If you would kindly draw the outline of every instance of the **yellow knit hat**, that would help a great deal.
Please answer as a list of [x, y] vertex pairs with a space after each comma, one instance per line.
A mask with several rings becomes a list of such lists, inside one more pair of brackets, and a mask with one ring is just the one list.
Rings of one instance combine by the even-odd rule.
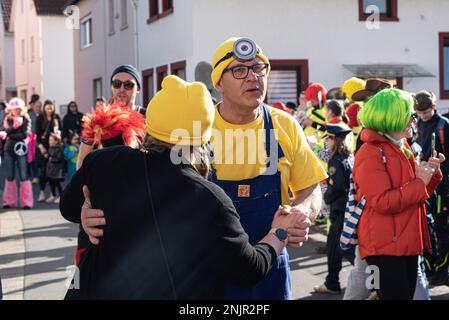
[[[220, 80], [225, 69], [235, 60], [236, 60], [235, 56], [232, 56], [227, 59], [220, 62], [226, 55], [233, 52], [235, 42], [243, 38], [232, 37], [234, 38], [230, 38], [221, 44], [216, 50], [212, 60], [212, 64], [213, 70], [211, 75], [213, 84], [215, 88]], [[258, 45], [256, 45], [258, 50], [256, 56], [262, 60], [265, 63], [269, 65], [270, 64], [268, 58], [264, 55], [262, 51]], [[267, 76], [270, 71], [271, 67], [268, 67]]]
[[170, 144], [200, 146], [206, 143], [210, 140], [215, 111], [211, 96], [205, 85], [199, 82], [188, 83], [176, 76], [170, 75], [165, 78], [162, 83], [162, 89], [153, 98], [148, 106], [146, 114], [146, 126], [148, 134], [159, 140]]
[[366, 85], [366, 81], [363, 80], [359, 78], [354, 77], [349, 79], [343, 84], [342, 90], [346, 95], [347, 98], [352, 100], [352, 97], [354, 93], [365, 89]]

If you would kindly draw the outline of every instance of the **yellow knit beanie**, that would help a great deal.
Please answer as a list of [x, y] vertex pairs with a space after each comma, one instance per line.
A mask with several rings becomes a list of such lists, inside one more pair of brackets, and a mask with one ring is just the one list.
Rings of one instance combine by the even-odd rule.
[[[218, 46], [213, 57], [212, 62], [213, 71], [211, 75], [213, 84], [215, 88], [220, 80], [225, 69], [236, 59], [234, 55], [229, 58], [220, 62], [220, 60], [224, 58], [228, 53], [232, 53], [234, 49], [234, 43], [239, 40], [243, 38], [232, 37], [234, 38], [230, 38]], [[265, 63], [269, 65], [269, 61], [267, 57], [263, 53], [259, 46], [257, 44], [258, 53], [255, 55], [259, 58]], [[270, 67], [269, 66], [267, 74], [268, 75], [270, 71]]]
[[342, 90], [346, 95], [347, 98], [352, 100], [352, 97], [354, 93], [365, 89], [366, 85], [366, 81], [363, 80], [359, 78], [354, 77], [349, 79], [343, 84]]
[[199, 82], [188, 83], [176, 76], [170, 75], [165, 78], [162, 83], [162, 89], [153, 98], [148, 106], [146, 114], [146, 126], [148, 134], [159, 140], [170, 144], [198, 146], [205, 144], [210, 140], [214, 118], [214, 107], [211, 96], [205, 85]]

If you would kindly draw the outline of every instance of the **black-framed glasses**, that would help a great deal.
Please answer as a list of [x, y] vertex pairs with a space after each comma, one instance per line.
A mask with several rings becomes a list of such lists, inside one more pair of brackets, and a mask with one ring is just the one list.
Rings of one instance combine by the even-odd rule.
[[123, 82], [120, 80], [117, 79], [112, 81], [112, 86], [116, 89], [120, 89], [122, 86], [123, 85], [126, 90], [131, 90], [135, 87], [135, 83], [129, 80]]
[[223, 72], [226, 72], [231, 71], [234, 78], [237, 79], [245, 79], [248, 75], [250, 70], [259, 77], [263, 77], [267, 75], [269, 65], [267, 64], [259, 64], [261, 63], [250, 66], [242, 65], [241, 65], [225, 69]]

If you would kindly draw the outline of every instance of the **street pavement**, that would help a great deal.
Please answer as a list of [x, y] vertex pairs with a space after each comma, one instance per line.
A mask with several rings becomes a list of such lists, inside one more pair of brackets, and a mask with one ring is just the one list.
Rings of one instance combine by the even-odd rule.
[[[0, 209], [0, 275], [2, 279], [4, 299], [11, 300], [59, 300], [64, 298], [67, 283], [71, 278], [78, 226], [65, 221], [60, 215], [57, 204], [42, 204], [36, 202], [36, 208], [27, 211], [7, 210]], [[316, 251], [325, 245], [326, 238], [324, 227], [312, 227], [309, 241], [301, 248], [289, 249], [292, 274], [293, 299], [310, 300], [342, 300], [342, 295], [325, 295], [312, 293], [314, 286], [323, 283], [327, 272], [326, 256]], [[449, 300], [449, 286], [443, 286], [430, 289], [432, 299]], [[344, 289], [351, 268], [350, 264], [345, 260], [341, 274], [341, 284]], [[0, 191], [3, 187], [2, 170], [0, 170]], [[35, 186], [35, 195], [37, 195], [37, 186]]]
[[[0, 210], [0, 275], [2, 279], [4, 299], [23, 300], [58, 300], [64, 297], [66, 284], [71, 274], [76, 244], [77, 226], [64, 220], [60, 214], [56, 204], [37, 203], [32, 210]], [[35, 196], [39, 193], [36, 185], [34, 185]]]

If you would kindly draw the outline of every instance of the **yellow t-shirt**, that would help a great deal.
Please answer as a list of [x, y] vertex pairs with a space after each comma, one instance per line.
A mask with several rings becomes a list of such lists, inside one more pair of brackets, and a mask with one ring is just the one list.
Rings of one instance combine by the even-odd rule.
[[[265, 133], [263, 116], [262, 112], [253, 122], [243, 125], [237, 125], [226, 122], [221, 116], [216, 107], [214, 126], [211, 142], [214, 152], [214, 161], [213, 165], [219, 180], [226, 180], [237, 181], [254, 178], [264, 173], [266, 169]], [[282, 204], [290, 204], [288, 189], [294, 192], [305, 189], [326, 179], [327, 175], [325, 170], [314, 153], [309, 147], [302, 129], [299, 124], [293, 117], [282, 111], [269, 107], [270, 112], [276, 137], [285, 155], [279, 162], [278, 169], [281, 173]]]

